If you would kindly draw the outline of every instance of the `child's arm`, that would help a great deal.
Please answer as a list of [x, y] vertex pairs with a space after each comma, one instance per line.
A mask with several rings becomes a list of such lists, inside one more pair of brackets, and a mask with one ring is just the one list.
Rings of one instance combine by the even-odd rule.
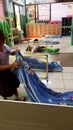
[[0, 66], [0, 70], [4, 70], [11, 69], [15, 68], [19, 66], [19, 62], [16, 61], [11, 64], [6, 65], [2, 65]]
[[18, 49], [14, 50], [12, 50], [10, 54], [13, 55], [15, 55], [16, 51], [20, 52], [20, 50]]

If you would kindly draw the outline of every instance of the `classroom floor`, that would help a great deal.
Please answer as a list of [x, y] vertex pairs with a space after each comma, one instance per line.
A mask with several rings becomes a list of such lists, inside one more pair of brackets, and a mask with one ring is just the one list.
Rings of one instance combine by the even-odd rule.
[[[73, 90], [73, 45], [71, 45], [71, 38], [66, 36], [67, 37], [63, 37], [59, 39], [60, 43], [61, 44], [54, 45], [51, 47], [55, 48], [60, 48], [60, 50], [58, 54], [54, 55], [49, 55], [49, 57], [48, 61], [56, 61], [56, 60], [60, 61], [61, 64], [63, 68], [63, 71], [61, 72], [49, 72], [48, 74], [49, 80], [48, 78], [48, 82], [47, 84], [46, 80], [42, 80], [47, 86], [48, 87], [55, 90], [55, 91], [62, 92], [66, 91]], [[24, 54], [24, 51], [27, 45], [26, 42], [25, 43], [17, 45], [16, 46], [16, 47], [21, 49], [22, 54]], [[40, 78], [42, 74], [43, 74], [45, 78], [45, 74], [47, 73], [43, 72], [37, 72], [37, 73]]]
[[[46, 83], [46, 86], [58, 92], [70, 91], [72, 90], [73, 92], [73, 45], [71, 45], [71, 38], [66, 36], [67, 37], [63, 37], [59, 39], [60, 43], [61, 44], [53, 45], [51, 46], [54, 48], [60, 48], [60, 50], [58, 54], [55, 55], [51, 54], [53, 55], [49, 55], [49, 57], [48, 61], [60, 61], [61, 64], [63, 68], [63, 71], [61, 72], [49, 72], [48, 75], [49, 79], [48, 80], [48, 84], [46, 80], [42, 80], [42, 83], [43, 81], [45, 85]], [[21, 44], [19, 44], [15, 45], [15, 48], [19, 48], [20, 49], [22, 54], [24, 55], [25, 48], [27, 47], [27, 43], [26, 41]], [[27, 95], [23, 86], [20, 83], [20, 86], [18, 90], [21, 96], [22, 95]], [[44, 72], [36, 72], [40, 78], [43, 73], [44, 78], [46, 75], [46, 73]], [[13, 62], [14, 60], [13, 56], [10, 56], [10, 62]]]

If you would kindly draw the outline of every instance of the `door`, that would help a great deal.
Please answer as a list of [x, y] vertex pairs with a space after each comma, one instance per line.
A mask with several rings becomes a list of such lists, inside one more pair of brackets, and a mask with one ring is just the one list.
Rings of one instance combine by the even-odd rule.
[[15, 23], [17, 29], [18, 27], [19, 31], [21, 29], [20, 18], [20, 6], [14, 3], [14, 9], [15, 19]]

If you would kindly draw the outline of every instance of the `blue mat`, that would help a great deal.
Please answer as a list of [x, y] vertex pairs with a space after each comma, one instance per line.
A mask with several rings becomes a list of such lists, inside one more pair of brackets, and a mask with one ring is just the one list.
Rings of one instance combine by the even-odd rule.
[[[42, 61], [39, 61], [35, 58], [27, 57], [25, 57], [23, 58], [25, 62], [27, 62], [30, 67], [32, 67], [32, 69], [37, 69], [41, 70], [46, 71], [46, 63]], [[62, 71], [63, 69], [59, 62], [49, 62], [48, 65], [48, 72], [53, 72]]]
[[[48, 44], [55, 44], [53, 45], [57, 44], [60, 44], [59, 39], [59, 38], [63, 37], [60, 35], [48, 35], [46, 36], [42, 39], [39, 41], [44, 42]], [[50, 40], [53, 39], [52, 41]], [[56, 39], [55, 41], [53, 40]]]
[[20, 54], [17, 52], [16, 53], [16, 60], [20, 62], [20, 65], [18, 69], [17, 67], [14, 71], [14, 72], [19, 80], [20, 82], [21, 83], [22, 83], [25, 89], [30, 101], [33, 102], [43, 103], [54, 104], [66, 103], [68, 105], [73, 105], [73, 91], [61, 93], [53, 91], [52, 89], [47, 88], [47, 86], [39, 80], [39, 79], [35, 72], [33, 71], [32, 70], [28, 64], [26, 63], [24, 63], [24, 57]]
[[59, 35], [49, 35], [45, 36], [45, 38], [61, 38], [63, 36]]

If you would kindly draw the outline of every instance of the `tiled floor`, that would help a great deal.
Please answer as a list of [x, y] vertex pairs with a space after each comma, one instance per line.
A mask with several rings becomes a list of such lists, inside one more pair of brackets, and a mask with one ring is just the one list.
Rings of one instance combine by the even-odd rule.
[[[49, 80], [47, 84], [46, 80], [42, 80], [42, 82], [44, 82], [46, 86], [56, 91], [61, 92], [73, 90], [73, 67], [69, 67], [71, 66], [67, 67], [63, 67], [63, 71], [61, 72], [54, 72], [50, 73], [52, 72], [48, 73]], [[56, 48], [57, 47], [61, 48], [60, 49], [60, 53], [73, 53], [73, 45], [71, 45], [71, 38], [69, 37], [63, 37], [59, 39], [60, 43], [61, 44], [54, 45], [52, 46]], [[22, 54], [24, 55], [25, 47], [26, 49], [27, 45], [25, 41], [23, 44], [15, 45], [15, 48], [19, 48], [20, 49]], [[20, 84], [19, 91], [21, 93], [27, 94], [24, 92], [24, 87], [21, 85]], [[39, 77], [43, 74], [45, 77], [45, 72], [41, 72], [37, 73]], [[10, 62], [13, 62], [14, 58], [13, 59], [11, 55], [10, 60]], [[50, 59], [49, 59], [50, 61], [52, 60]], [[72, 61], [73, 63], [73, 58]]]

